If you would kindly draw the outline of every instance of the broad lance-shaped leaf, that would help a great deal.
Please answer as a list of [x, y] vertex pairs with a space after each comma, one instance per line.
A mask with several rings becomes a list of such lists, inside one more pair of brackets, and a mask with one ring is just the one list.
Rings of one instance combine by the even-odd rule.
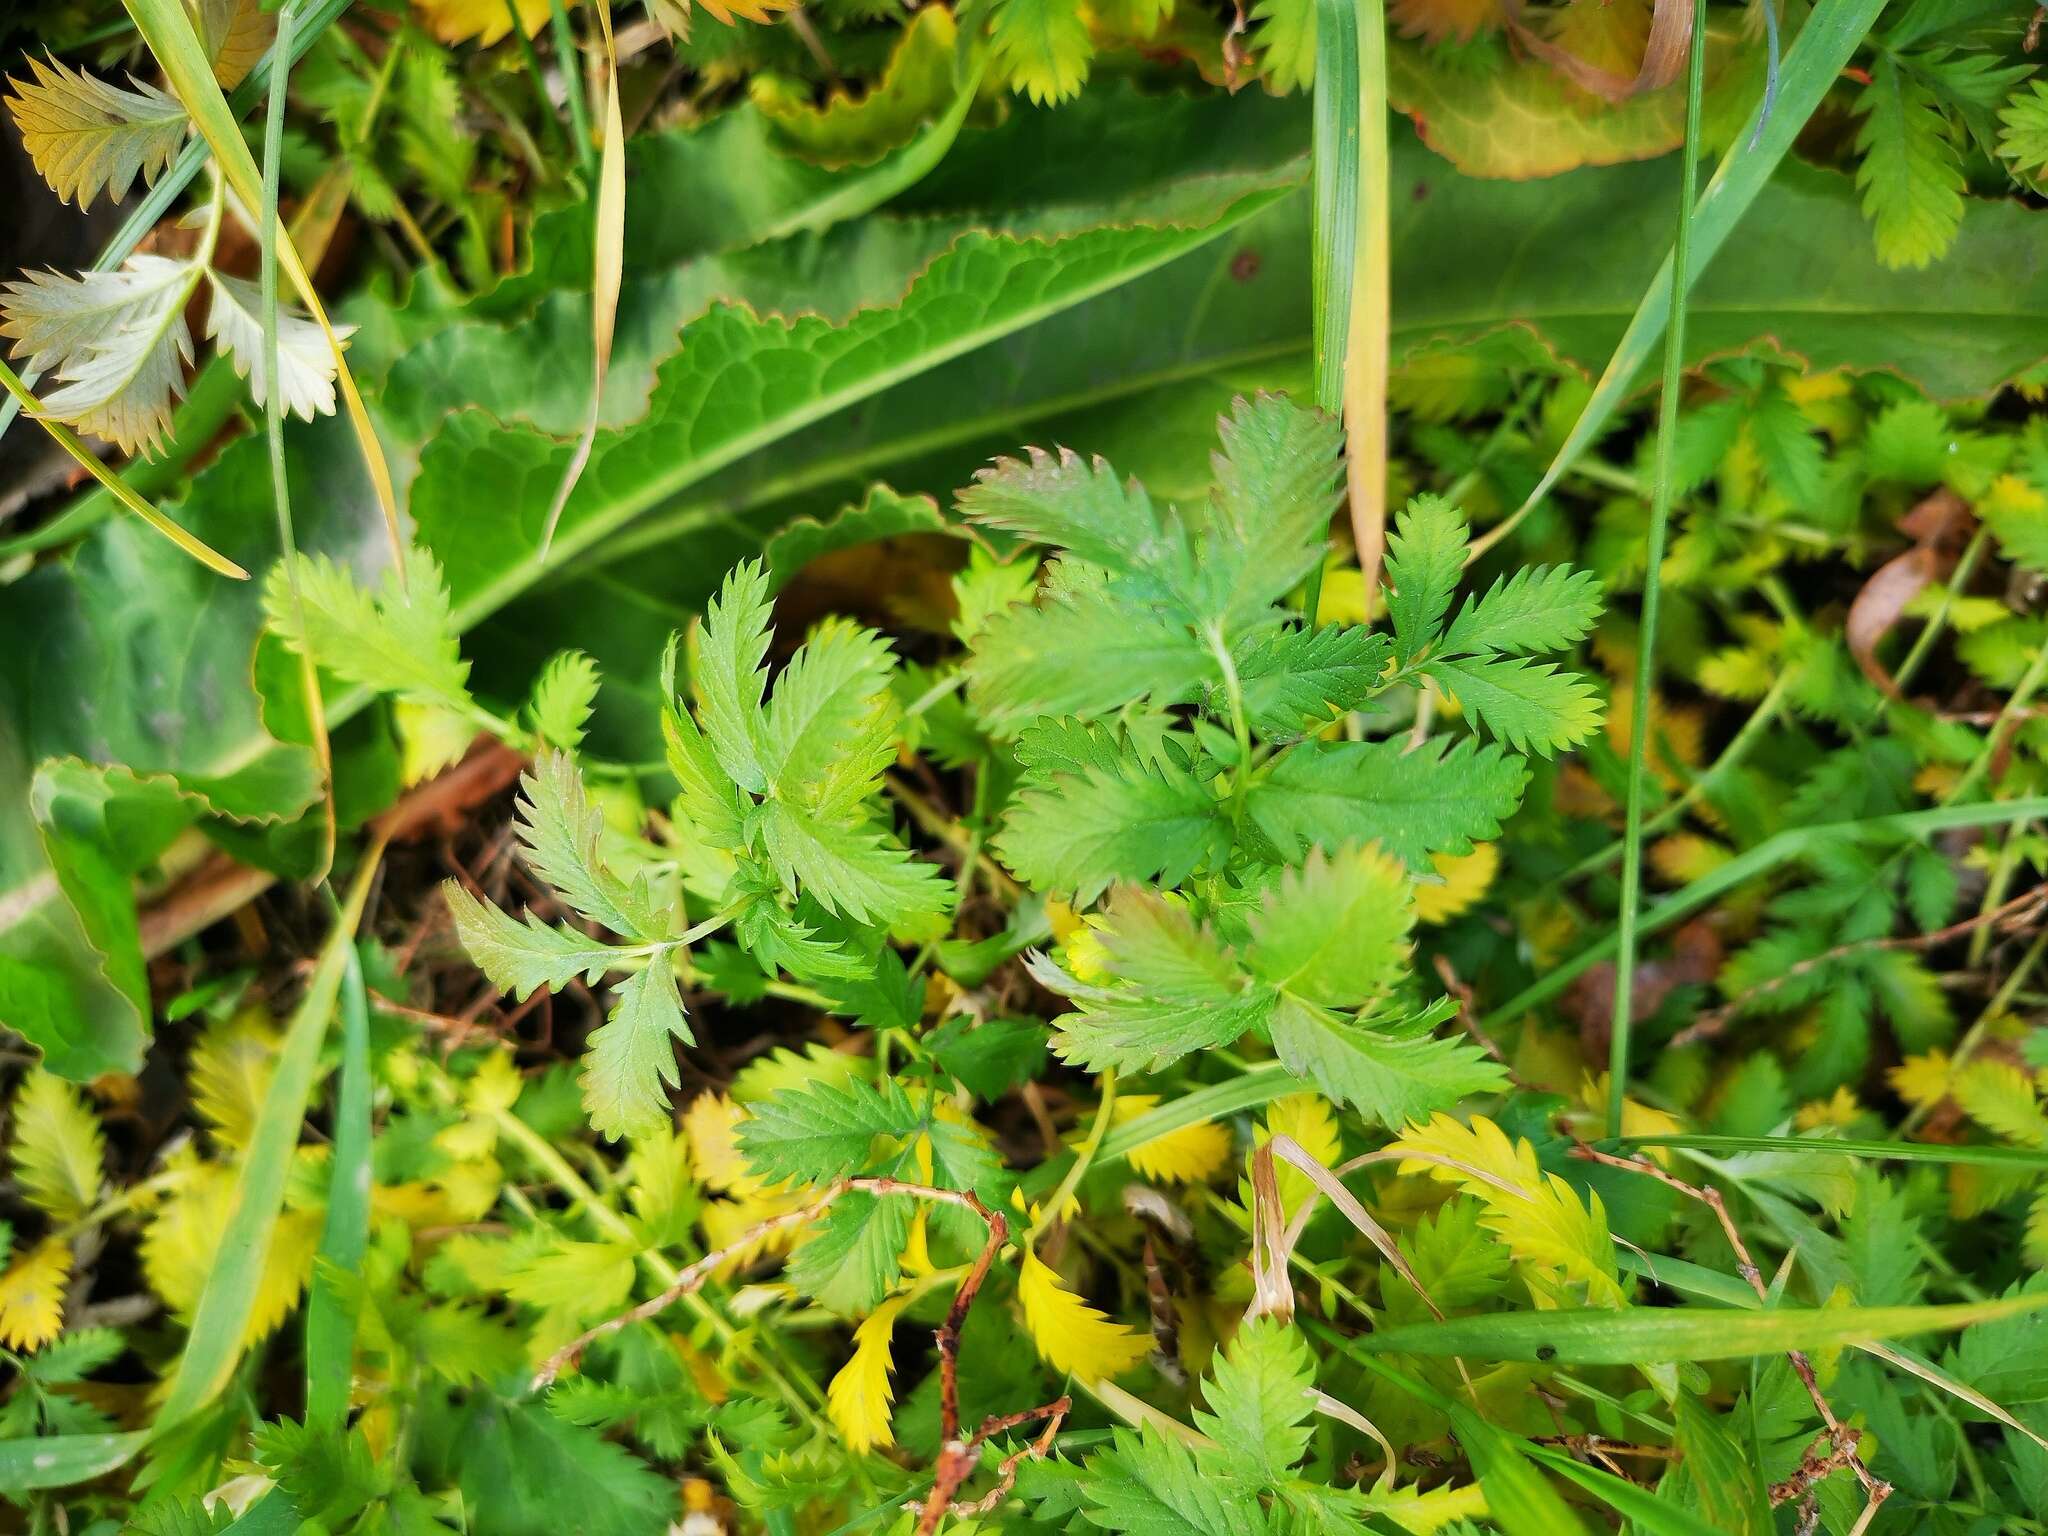
[[1423, 672], [1460, 705], [1469, 718], [1516, 750], [1546, 757], [1589, 738], [1599, 726], [1604, 706], [1587, 681], [1550, 663], [1536, 663], [1518, 655], [1430, 661]]
[[1092, 767], [1080, 773], [1035, 774], [1011, 808], [993, 844], [1005, 863], [1034, 888], [1091, 898], [1114, 880], [1160, 881], [1172, 886], [1228, 850], [1228, 827], [1213, 788], [1181, 766], [1143, 761], [1132, 752], [1106, 767]]
[[1314, 1367], [1306, 1344], [1298, 1331], [1269, 1316], [1244, 1323], [1218, 1359], [1213, 1377], [1202, 1389], [1209, 1411], [1195, 1413], [1195, 1423], [1238, 1465], [1262, 1482], [1282, 1480], [1307, 1451], [1313, 1403]]

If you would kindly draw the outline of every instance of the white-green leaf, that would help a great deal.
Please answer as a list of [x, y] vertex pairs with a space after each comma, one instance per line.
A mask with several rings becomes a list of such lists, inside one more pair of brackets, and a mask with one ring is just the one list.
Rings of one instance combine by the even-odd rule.
[[[473, 705], [467, 688], [469, 665], [462, 657], [443, 576], [433, 557], [417, 544], [408, 548], [404, 584], [388, 569], [376, 595], [358, 584], [351, 570], [322, 556], [300, 557], [296, 566], [298, 596], [295, 603], [289, 569], [282, 563], [274, 567], [265, 586], [264, 602], [269, 624], [296, 654], [309, 654], [320, 667], [345, 681], [425, 705], [466, 713]], [[298, 625], [303, 610], [304, 633]]]
[[[308, 421], [334, 412], [336, 356], [317, 324], [300, 311], [280, 306], [278, 320], [278, 353], [283, 409]], [[238, 376], [249, 379], [253, 398], [259, 406], [268, 406], [271, 396], [264, 348], [260, 290], [253, 284], [209, 270], [212, 298], [206, 325], [206, 336], [216, 340], [229, 357]], [[355, 327], [336, 326], [336, 335], [346, 340]]]
[[693, 681], [699, 699], [702, 725], [719, 762], [739, 787], [758, 794], [767, 787], [767, 775], [762, 762], [762, 704], [767, 678], [763, 663], [768, 646], [771, 609], [765, 572], [759, 561], [749, 559], [733, 569], [707, 608], [701, 629]]
[[953, 889], [934, 865], [919, 860], [881, 829], [858, 821], [838, 821], [815, 816], [783, 800], [768, 804], [762, 827], [767, 853], [787, 886], [810, 895], [829, 911], [866, 923], [893, 924], [914, 916], [941, 913], [950, 907]]
[[1313, 1003], [1336, 1008], [1354, 1008], [1388, 990], [1401, 975], [1413, 919], [1413, 887], [1401, 863], [1375, 847], [1365, 845], [1327, 856], [1317, 849], [1267, 893], [1250, 924], [1252, 939], [1243, 956], [1252, 973], [1269, 985]]
[[473, 895], [459, 881], [449, 880], [442, 888], [465, 952], [497, 987], [523, 1000], [539, 989], [555, 990], [578, 978], [594, 984], [606, 971], [622, 962], [614, 949], [575, 931], [546, 925], [529, 914], [521, 921]]
[[599, 684], [599, 673], [596, 663], [582, 651], [572, 650], [557, 654], [543, 670], [536, 683], [529, 712], [535, 729], [545, 743], [565, 752], [574, 752], [581, 744], [594, 705]]
[[1389, 537], [1386, 567], [1387, 607], [1402, 658], [1413, 657], [1433, 640], [1447, 613], [1466, 562], [1467, 525], [1463, 513], [1439, 496], [1427, 495], [1413, 499], [1398, 516]]
[[1443, 638], [1442, 651], [1452, 654], [1480, 653], [1533, 654], [1572, 646], [1590, 632], [1600, 613], [1601, 585], [1590, 573], [1560, 566], [1526, 567], [1496, 581], [1483, 598], [1468, 597]]
[[37, 271], [0, 289], [0, 332], [16, 341], [15, 351], [34, 371], [55, 376], [59, 386], [44, 393], [42, 404], [50, 416], [132, 451], [153, 445], [168, 430], [172, 403], [184, 393], [183, 370], [194, 354], [183, 311], [200, 274], [194, 264], [153, 255], [135, 255], [120, 270], [71, 276]]

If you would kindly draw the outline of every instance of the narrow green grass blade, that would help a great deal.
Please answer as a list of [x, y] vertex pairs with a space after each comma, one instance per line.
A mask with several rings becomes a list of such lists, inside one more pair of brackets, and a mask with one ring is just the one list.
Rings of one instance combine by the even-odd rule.
[[1990, 1166], [2048, 1171], [2048, 1149], [1977, 1145], [1950, 1145], [1825, 1137], [1743, 1136], [1678, 1134], [1665, 1136], [1620, 1138], [1633, 1146], [1667, 1146], [1713, 1152], [1790, 1152], [1967, 1166]]
[[[1747, 881], [1809, 853], [1827, 841], [1845, 839], [1882, 845], [1956, 829], [2008, 824], [2048, 816], [2048, 796], [1936, 808], [1852, 822], [1829, 823], [1780, 832], [1650, 907], [1639, 919], [1638, 932], [1643, 936], [1669, 927]], [[1501, 1025], [1562, 994], [1579, 975], [1617, 952], [1617, 936], [1612, 934], [1557, 966], [1503, 1004], [1489, 1011], [1479, 1022], [1482, 1029]]]
[[24, 380], [0, 360], [0, 386], [10, 399], [30, 407], [43, 427], [65, 452], [94, 478], [108, 494], [194, 560], [220, 574], [237, 580], [248, 580], [248, 572], [158, 510], [102, 462], [66, 425], [46, 416]]
[[1317, 49], [1313, 109], [1314, 240], [1312, 254], [1313, 334], [1316, 406], [1333, 414], [1341, 410], [1359, 210], [1360, 98], [1357, 18], [1354, 0], [1317, 0]]
[[[1737, 225], [1840, 74], [1883, 8], [1884, 0], [1820, 0], [1784, 58], [1768, 120], [1764, 120], [1761, 101], [1710, 180], [1696, 207], [1692, 246], [1685, 264], [1685, 286], [1690, 289]], [[1668, 257], [1649, 287], [1578, 420], [1526, 502], [1486, 543], [1540, 502], [1606, 426], [1642, 372], [1665, 328], [1675, 265]], [[1750, 259], [1770, 260], [1770, 252], [1759, 250]]]
[[[206, 164], [211, 154], [203, 138], [189, 140], [174, 161], [140, 199], [89, 268], [93, 271], [109, 271], [121, 265], [158, 223]], [[291, 41], [288, 58], [293, 64], [311, 49], [328, 27], [346, 11], [353, 0], [315, 0]], [[228, 99], [237, 118], [265, 97], [272, 68], [283, 55], [274, 42]], [[22, 406], [13, 396], [0, 401], [0, 437], [4, 437]]]
[[[1672, 501], [1688, 285], [1670, 287], [1664, 369], [1660, 395], [1650, 524], [1647, 535], [1645, 572], [1636, 645], [1617, 937], [1617, 958], [1610, 1043], [1608, 1124], [1618, 1127], [1622, 1122], [1630, 1060], [1638, 912], [1641, 898], [1643, 819], [1661, 582]], [[1694, 0], [1689, 51], [1685, 139], [1673, 258], [1678, 270], [1692, 271], [1689, 258], [1700, 147], [1705, 50], [1705, 0]]]
[[1386, 535], [1387, 410], [1391, 336], [1391, 228], [1388, 202], [1391, 178], [1387, 94], [1385, 0], [1353, 0], [1357, 11], [1358, 91], [1356, 116], [1359, 124], [1357, 222], [1343, 373], [1343, 395], [1347, 489], [1352, 527], [1368, 608], [1378, 585]]
[[[289, 74], [283, 71], [274, 77], [265, 127], [258, 226], [260, 246], [260, 303], [266, 378], [272, 382], [264, 406], [266, 441], [281, 560], [289, 583], [296, 623], [305, 628], [298, 582], [298, 561], [284, 443], [285, 403], [279, 381], [279, 246], [289, 241], [279, 218], [283, 129]], [[333, 858], [335, 832], [331, 749], [316, 663], [308, 646], [301, 651], [299, 667], [309, 726], [326, 804], [323, 844], [315, 879], [324, 880]], [[278, 39], [287, 57], [296, 22], [296, 0], [286, 0], [277, 13]]]
[[1444, 1410], [1486, 1496], [1488, 1519], [1507, 1536], [1585, 1536], [1587, 1527], [1517, 1445], [1514, 1438], [1493, 1427], [1464, 1404], [1448, 1400]]
[[[146, 501], [175, 487], [195, 458], [212, 444], [241, 401], [243, 384], [228, 359], [217, 357], [198, 372], [185, 398], [175, 409], [169, 436], [156, 457], [131, 459], [117, 474], [121, 482]], [[56, 515], [29, 530], [0, 539], [0, 562], [19, 555], [69, 545], [127, 503], [110, 491], [98, 486], [78, 497]]]
[[368, 1246], [371, 1185], [371, 1073], [366, 992], [358, 949], [352, 942], [347, 948], [340, 995], [343, 1026], [343, 1053], [334, 1130], [333, 1166], [319, 1258], [309, 1295], [306, 1318], [307, 1419], [312, 1425], [339, 1426], [346, 1418], [353, 1361], [355, 1319], [322, 1272], [328, 1267], [345, 1272], [357, 1269]]
[[550, 0], [552, 34], [559, 66], [563, 73], [565, 94], [571, 118], [572, 132], [579, 161], [587, 185], [595, 187], [598, 169], [597, 151], [587, 104], [581, 58], [564, 0]]
[[[1459, 1438], [1470, 1452], [1473, 1442], [1465, 1438], [1469, 1427], [1475, 1439], [1503, 1440], [1524, 1456], [1560, 1472], [1614, 1509], [1658, 1536], [1725, 1536], [1693, 1514], [1612, 1474], [1574, 1462], [1568, 1455], [1493, 1426], [1474, 1416], [1459, 1427]], [[1471, 1411], [1417, 1378], [1363, 1350], [1360, 1340], [1349, 1338], [1315, 1318], [1301, 1320], [1305, 1330], [1412, 1397], [1449, 1416]]]
[[1404, 1326], [1363, 1336], [1357, 1343], [1371, 1353], [1569, 1365], [1627, 1365], [1661, 1361], [1734, 1359], [1798, 1349], [1812, 1350], [1935, 1331], [1948, 1331], [2048, 1308], [2048, 1292], [1975, 1303], [1901, 1307], [1739, 1310], [1714, 1308], [1582, 1309], [1502, 1314]]
[[173, 1428], [211, 1401], [227, 1386], [241, 1355], [246, 1324], [270, 1248], [326, 1032], [378, 860], [366, 856], [286, 1032], [273, 1077], [238, 1170], [233, 1213], [219, 1243], [177, 1370], [156, 1420], [154, 1434]]

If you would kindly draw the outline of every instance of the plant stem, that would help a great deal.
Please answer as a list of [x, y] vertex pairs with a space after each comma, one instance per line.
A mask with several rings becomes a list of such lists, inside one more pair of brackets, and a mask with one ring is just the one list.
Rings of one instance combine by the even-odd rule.
[[1988, 544], [1989, 526], [1979, 523], [1944, 588], [1940, 603], [1935, 613], [1921, 631], [1894, 675], [1894, 686], [1903, 694], [1946, 626], [1957, 594], [1972, 578]]
[[1115, 1071], [1105, 1070], [1100, 1077], [1101, 1098], [1089, 1133], [1067, 1173], [1021, 1241], [1021, 1246], [1028, 1250], [1033, 1246], [1043, 1230], [1057, 1220], [1099, 1151], [1111, 1120], [1116, 1099]]
[[[1646, 786], [1651, 697], [1655, 676], [1655, 645], [1661, 578], [1671, 508], [1688, 284], [1672, 283], [1655, 458], [1655, 471], [1634, 684], [1613, 1015], [1609, 1067], [1609, 1125], [1620, 1126], [1623, 1117], [1633, 1020], [1632, 980], [1636, 961], [1638, 908], [1641, 897], [1642, 804]], [[1694, 0], [1688, 67], [1686, 129], [1677, 224], [1672, 263], [1675, 273], [1689, 273], [1694, 193], [1700, 155], [1705, 0]]]
[[563, 0], [550, 0], [552, 33], [564, 81], [565, 94], [571, 118], [577, 154], [591, 195], [596, 196], [597, 154], [585, 93], [581, 57]]
[[[627, 1222], [577, 1173], [555, 1147], [509, 1110], [493, 1110], [491, 1118], [500, 1135], [515, 1143], [563, 1193], [582, 1209], [588, 1220], [611, 1240], [634, 1249], [643, 1265], [666, 1286], [674, 1285], [681, 1272], [655, 1251], [644, 1247]], [[700, 1293], [692, 1292], [679, 1298], [684, 1306], [715, 1331], [723, 1341], [751, 1363], [819, 1435], [830, 1435], [832, 1431], [819, 1419], [813, 1406], [772, 1363], [762, 1358], [749, 1340], [742, 1337], [722, 1312]], [[800, 1377], [816, 1396], [815, 1385], [806, 1374]]]

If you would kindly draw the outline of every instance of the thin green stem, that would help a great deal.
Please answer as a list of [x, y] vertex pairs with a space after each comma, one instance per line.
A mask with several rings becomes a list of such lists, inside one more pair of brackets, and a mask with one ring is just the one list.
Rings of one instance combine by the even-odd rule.
[[[1609, 1069], [1609, 1125], [1622, 1124], [1630, 1053], [1633, 1012], [1632, 982], [1637, 949], [1643, 831], [1643, 800], [1646, 790], [1651, 695], [1655, 679], [1655, 646], [1661, 579], [1674, 485], [1674, 462], [1682, 372], [1687, 285], [1673, 282], [1667, 330], [1644, 586], [1637, 647], [1624, 830], [1623, 868]], [[1690, 243], [1701, 142], [1701, 104], [1703, 92], [1705, 0], [1694, 0], [1688, 73], [1686, 131], [1672, 270], [1690, 272]]]
[[1989, 525], [1979, 523], [1947, 583], [1936, 611], [1916, 638], [1894, 676], [1894, 685], [1903, 694], [1948, 623], [1957, 593], [1968, 585], [1989, 544]]
[[[681, 1273], [655, 1250], [644, 1247], [630, 1225], [585, 1181], [552, 1144], [508, 1110], [494, 1110], [490, 1118], [500, 1135], [513, 1142], [584, 1214], [591, 1223], [613, 1241], [634, 1249], [643, 1265], [664, 1287], [673, 1285]], [[812, 1398], [822, 1404], [814, 1382], [800, 1372], [799, 1377], [811, 1390], [810, 1399], [799, 1393], [775, 1365], [761, 1357], [748, 1337], [742, 1335], [705, 1294], [694, 1290], [679, 1297], [679, 1302], [746, 1358], [818, 1434], [832, 1433], [817, 1416]]]
[[[585, 96], [581, 57], [563, 0], [550, 0], [552, 34], [564, 80], [564, 86], [579, 160], [590, 195], [595, 196], [598, 162], [590, 115]], [[598, 0], [608, 5], [609, 0]]]
[[[1745, 759], [1776, 717], [1790, 688], [1790, 674], [1781, 673], [1715, 762], [1699, 775], [1680, 796], [1642, 826], [1644, 837], [1656, 835], [1677, 822], [1696, 803]], [[1562, 878], [1563, 883], [1574, 882], [1603, 868], [1626, 852], [1625, 841], [1617, 840], [1571, 867]]]
[[552, 147], [559, 149], [564, 147], [563, 127], [548, 94], [542, 65], [532, 39], [526, 31], [517, 0], [503, 0], [511, 23], [511, 32], [517, 40], [524, 64], [532, 83], [545, 136]]
[[1250, 776], [1253, 767], [1251, 741], [1241, 682], [1227, 643], [1221, 631], [1212, 627], [1206, 631], [1207, 642], [1222, 675], [1237, 752], [1237, 761], [1233, 768], [1230, 812], [1233, 826], [1241, 828]]
[[1022, 1240], [1021, 1247], [1030, 1250], [1045, 1228], [1057, 1221], [1100, 1149], [1112, 1118], [1117, 1095], [1114, 1070], [1105, 1070], [1099, 1078], [1101, 1097], [1089, 1134], [1068, 1171]]
[[1984, 744], [1955, 785], [1942, 797], [1941, 804], [1950, 805], [1963, 800], [1989, 770], [2005, 732], [2012, 722], [2020, 718], [2035, 692], [2048, 677], [2048, 645], [2043, 645], [2036, 652], [2031, 662], [1988, 732]]

